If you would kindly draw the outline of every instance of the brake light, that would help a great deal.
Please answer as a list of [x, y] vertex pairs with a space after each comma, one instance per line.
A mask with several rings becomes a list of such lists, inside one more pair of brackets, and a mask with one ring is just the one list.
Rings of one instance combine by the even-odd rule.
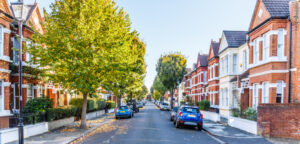
[[179, 112], [179, 116], [182, 116], [182, 112]]
[[199, 115], [201, 116], [201, 119], [203, 119], [203, 114]]

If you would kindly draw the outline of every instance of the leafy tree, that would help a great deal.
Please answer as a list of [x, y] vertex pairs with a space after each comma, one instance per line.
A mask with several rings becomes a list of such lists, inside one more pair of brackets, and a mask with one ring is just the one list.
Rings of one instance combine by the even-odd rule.
[[106, 77], [110, 77], [105, 80], [105, 81], [103, 85], [106, 89], [111, 91], [116, 95], [118, 100], [117, 103], [119, 107], [122, 99], [126, 93], [129, 97], [133, 98], [133, 94], [137, 93], [142, 90], [143, 83], [145, 75], [145, 63], [144, 58], [146, 50], [146, 47], [144, 43], [138, 38], [136, 33], [132, 33], [135, 34], [135, 38], [132, 40], [132, 44], [130, 48], [130, 51], [127, 56], [123, 56], [127, 58], [126, 59], [122, 58], [127, 62], [121, 67], [113, 69], [108, 73]]
[[154, 82], [153, 81], [153, 86], [152, 86], [154, 90], [158, 91], [161, 95], [165, 95], [164, 94], [167, 90], [167, 89], [163, 84], [159, 78], [160, 77], [156, 76]]
[[45, 21], [43, 25], [45, 32], [44, 34], [35, 33], [32, 40], [37, 44], [30, 46], [29, 51], [33, 56], [34, 62], [44, 69], [42, 76], [55, 83], [59, 83], [63, 88], [83, 94], [83, 100], [81, 122], [81, 128], [86, 129], [86, 118], [87, 96], [94, 96], [97, 89], [103, 82], [107, 78], [106, 74], [114, 69], [124, 69], [127, 65], [127, 59], [131, 59], [129, 54], [132, 46], [132, 40], [135, 36], [131, 31], [129, 17], [123, 10], [118, 8], [113, 0], [56, 0], [51, 6], [51, 14], [45, 13]]
[[160, 58], [157, 64], [156, 69], [159, 78], [165, 88], [171, 92], [171, 100], [170, 105], [171, 103], [171, 108], [173, 108], [173, 103], [174, 91], [175, 89], [179, 84], [182, 81], [183, 77], [186, 73], [186, 60], [181, 54], [177, 53], [172, 53], [160, 57]]
[[162, 97], [161, 93], [156, 90], [154, 90], [152, 95], [153, 99], [158, 100], [156, 101], [160, 100], [161, 96]]

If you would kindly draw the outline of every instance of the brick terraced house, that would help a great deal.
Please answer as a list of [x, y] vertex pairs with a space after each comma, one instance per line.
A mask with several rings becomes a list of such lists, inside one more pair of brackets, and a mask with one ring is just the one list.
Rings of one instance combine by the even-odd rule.
[[202, 100], [207, 100], [207, 93], [208, 89], [207, 84], [208, 78], [207, 78], [208, 60], [208, 55], [201, 54], [203, 55], [198, 54], [197, 63], [193, 66], [195, 66], [192, 72], [192, 84], [191, 86], [192, 88], [190, 96], [191, 96], [191, 100], [196, 104]]
[[9, 68], [9, 63], [11, 62], [10, 57], [11, 56], [10, 51], [10, 32], [11, 34], [10, 25], [11, 21], [12, 22], [13, 18], [7, 2], [6, 0], [0, 0], [0, 129], [9, 127], [9, 116], [11, 115], [10, 111], [10, 107], [9, 105], [10, 101], [9, 99], [11, 91], [10, 90], [10, 86], [11, 84], [10, 79], [10, 75], [11, 71]]
[[208, 95], [210, 103], [210, 107], [214, 109], [218, 109], [219, 101], [219, 55], [218, 55], [220, 43], [219, 42], [211, 41], [209, 53], [208, 60]]
[[259, 104], [272, 103], [282, 103], [299, 102], [300, 99], [299, 94], [300, 90], [299, 86], [300, 82], [299, 71], [300, 64], [299, 59], [299, 35], [298, 31], [299, 23], [298, 17], [299, 11], [299, 2], [290, 0], [258, 0], [255, 8], [249, 30], [249, 47], [250, 76], [249, 74], [251, 88], [250, 93], [250, 106], [256, 108]]

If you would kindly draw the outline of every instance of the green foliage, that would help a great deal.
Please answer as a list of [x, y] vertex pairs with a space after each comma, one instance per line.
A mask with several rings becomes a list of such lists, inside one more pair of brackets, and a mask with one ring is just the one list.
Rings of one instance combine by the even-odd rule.
[[100, 99], [99, 98], [96, 102], [97, 106], [97, 110], [101, 110], [105, 109], [106, 105], [106, 102], [104, 100]]
[[77, 107], [70, 107], [66, 108], [52, 108], [47, 110], [47, 121], [52, 121], [61, 119], [66, 118], [73, 116], [76, 116]]
[[106, 103], [107, 108], [110, 109], [111, 109], [116, 107], [116, 102], [115, 101], [107, 100]]
[[257, 111], [254, 109], [249, 107], [249, 109], [248, 107], [245, 111], [244, 109], [243, 115], [244, 115], [246, 119], [251, 120], [252, 120], [256, 121], [257, 119]]
[[232, 116], [235, 117], [241, 117], [241, 111], [239, 109], [235, 108], [231, 110]]
[[204, 101], [200, 101], [198, 105], [199, 105], [199, 109], [202, 110], [208, 111], [210, 107], [210, 102], [206, 100], [202, 100]]
[[184, 75], [186, 74], [186, 60], [181, 54], [177, 53], [172, 53], [167, 55], [161, 56], [156, 66], [156, 69], [159, 79], [167, 90], [171, 90], [176, 88], [182, 80]]
[[82, 98], [74, 98], [70, 100], [69, 104], [76, 107], [80, 109], [82, 108], [83, 100]]
[[180, 101], [180, 105], [184, 105], [185, 103], [185, 101]]
[[[69, 104], [78, 108], [81, 110], [82, 109], [83, 99], [81, 98], [73, 98], [75, 99], [71, 99], [69, 103]], [[96, 102], [92, 99], [88, 99], [87, 102], [87, 112], [92, 112], [96, 110], [97, 110], [97, 106]]]
[[26, 105], [23, 110], [24, 113], [35, 113], [44, 112], [48, 109], [53, 107], [53, 100], [48, 98], [48, 97], [46, 98], [38, 98], [32, 99], [26, 102]]
[[153, 86], [152, 86], [154, 90], [155, 91], [159, 92], [161, 96], [162, 95], [168, 90], [166, 88], [160, 80], [158, 76], [156, 76], [154, 82], [153, 81]]
[[155, 89], [152, 95], [152, 98], [156, 100], [159, 100], [161, 97], [162, 96], [161, 93], [156, 90]]

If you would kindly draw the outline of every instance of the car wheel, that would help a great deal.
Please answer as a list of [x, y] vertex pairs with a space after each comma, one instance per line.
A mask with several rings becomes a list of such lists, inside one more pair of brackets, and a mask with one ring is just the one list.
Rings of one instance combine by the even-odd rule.
[[176, 128], [180, 128], [180, 125], [178, 121], [176, 121], [176, 125], [175, 123]]
[[115, 117], [115, 119], [118, 119], [118, 117]]
[[176, 124], [176, 120], [174, 118], [173, 123], [175, 126]]
[[199, 125], [197, 126], [199, 131], [202, 131], [203, 128], [202, 125]]
[[173, 121], [174, 120], [172, 116], [170, 116], [170, 121]]

